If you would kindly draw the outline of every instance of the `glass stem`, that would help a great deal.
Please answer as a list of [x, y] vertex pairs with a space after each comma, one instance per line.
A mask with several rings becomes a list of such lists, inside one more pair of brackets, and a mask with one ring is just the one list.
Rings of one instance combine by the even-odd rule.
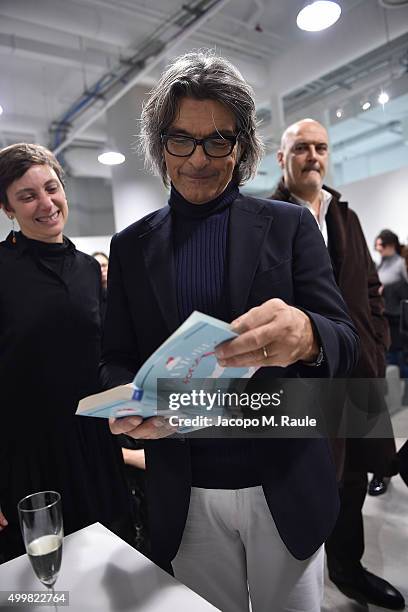
[[52, 593], [52, 599], [54, 606], [54, 608], [55, 612], [58, 612], [58, 608], [56, 602], [54, 598], [55, 594], [55, 590], [54, 585], [52, 585], [47, 587]]

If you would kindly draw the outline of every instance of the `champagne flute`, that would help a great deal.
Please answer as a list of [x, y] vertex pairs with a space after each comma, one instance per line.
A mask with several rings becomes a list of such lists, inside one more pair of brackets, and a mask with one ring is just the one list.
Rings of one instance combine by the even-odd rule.
[[63, 525], [62, 514], [61, 497], [59, 493], [54, 491], [44, 491], [25, 496], [18, 504], [18, 510], [22, 534], [26, 550], [32, 566], [35, 573], [43, 585], [54, 592], [54, 587], [60, 568], [62, 557]]

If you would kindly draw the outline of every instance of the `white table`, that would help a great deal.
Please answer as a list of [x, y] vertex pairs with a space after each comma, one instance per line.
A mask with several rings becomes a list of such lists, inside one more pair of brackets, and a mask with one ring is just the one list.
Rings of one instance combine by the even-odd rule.
[[[213, 612], [218, 610], [202, 598], [162, 570], [99, 523], [96, 523], [64, 538], [61, 570], [55, 586], [56, 591], [69, 591], [69, 607], [59, 607], [57, 612], [78, 612], [99, 611], [126, 612], [142, 610], [148, 612]], [[0, 565], [0, 591], [36, 591], [45, 589], [36, 577], [26, 554]], [[54, 606], [37, 606], [32, 604], [23, 608], [11, 605], [4, 601], [4, 595], [0, 595], [0, 608], [2, 612], [8, 610], [54, 610]]]

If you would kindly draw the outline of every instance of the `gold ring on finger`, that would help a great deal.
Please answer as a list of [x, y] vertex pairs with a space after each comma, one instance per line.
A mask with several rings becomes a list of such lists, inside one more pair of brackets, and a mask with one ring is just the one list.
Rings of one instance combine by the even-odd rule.
[[267, 348], [265, 345], [262, 349], [263, 355], [265, 359], [268, 359], [269, 357], [268, 353]]

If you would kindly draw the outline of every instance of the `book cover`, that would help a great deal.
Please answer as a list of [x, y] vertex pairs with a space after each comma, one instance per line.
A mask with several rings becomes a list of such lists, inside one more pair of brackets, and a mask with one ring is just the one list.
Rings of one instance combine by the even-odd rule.
[[[215, 347], [225, 341], [238, 336], [230, 328], [229, 324], [196, 311], [147, 359], [137, 373], [132, 383], [114, 388], [85, 398], [80, 401], [76, 414], [83, 416], [93, 416], [105, 418], [138, 415], [146, 418], [157, 414], [157, 379], [166, 379], [173, 380], [180, 392], [188, 392], [194, 379], [241, 378], [250, 378], [256, 368], [224, 368], [219, 365], [215, 356]], [[164, 415], [167, 411], [159, 410]]]

